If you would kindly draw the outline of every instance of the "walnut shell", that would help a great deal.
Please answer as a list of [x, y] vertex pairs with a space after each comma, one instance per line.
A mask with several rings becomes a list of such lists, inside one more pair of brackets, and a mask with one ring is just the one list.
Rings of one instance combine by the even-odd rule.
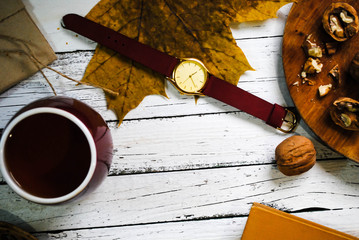
[[353, 99], [346, 97], [341, 97], [334, 101], [329, 110], [331, 118], [334, 122], [336, 124], [344, 129], [352, 131], [359, 131], [359, 102]]
[[284, 174], [288, 176], [298, 175], [307, 171], [313, 167], [316, 161], [316, 151], [312, 142], [308, 138], [301, 136], [296, 135], [288, 138], [279, 144], [275, 150], [275, 157], [277, 164], [279, 170]]
[[346, 3], [340, 2], [332, 3], [325, 11], [323, 15], [322, 22], [323, 26], [325, 30], [334, 40], [342, 42], [347, 40], [354, 36], [358, 31], [359, 28], [357, 12], [352, 6]]

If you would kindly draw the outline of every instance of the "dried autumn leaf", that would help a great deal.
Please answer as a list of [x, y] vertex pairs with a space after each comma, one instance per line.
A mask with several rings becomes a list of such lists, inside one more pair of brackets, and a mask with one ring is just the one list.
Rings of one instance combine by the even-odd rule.
[[[240, 76], [247, 70], [253, 70], [241, 49], [237, 46], [230, 29], [229, 24], [233, 22], [239, 23], [249, 21], [262, 20], [274, 17], [277, 10], [290, 1], [282, 0], [218, 0], [214, 1], [200, 0], [196, 1], [190, 0], [102, 0], [88, 13], [87, 18], [168, 54], [179, 58], [192, 57], [199, 59], [204, 63], [211, 73], [233, 84], [237, 85]], [[108, 108], [114, 110], [120, 122], [130, 110], [136, 108], [147, 95], [156, 94], [166, 96], [164, 77], [102, 46], [98, 46], [87, 68], [82, 81], [120, 93], [117, 95], [106, 94]]]

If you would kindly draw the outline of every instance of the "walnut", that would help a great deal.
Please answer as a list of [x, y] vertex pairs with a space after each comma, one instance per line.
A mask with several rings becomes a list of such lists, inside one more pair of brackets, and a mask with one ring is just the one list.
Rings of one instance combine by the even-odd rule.
[[322, 48], [313, 40], [312, 39], [312, 34], [310, 34], [306, 39], [303, 44], [302, 46], [304, 50], [304, 51], [308, 57], [320, 58], [323, 56], [322, 52]]
[[324, 48], [325, 46], [325, 51], [327, 55], [334, 55], [336, 53], [338, 46], [338, 42], [327, 42], [326, 44], [325, 42]]
[[309, 57], [305, 63], [303, 69], [302, 73], [301, 74], [302, 78], [308, 77], [307, 76], [307, 74], [313, 74], [320, 73], [323, 66], [319, 59], [314, 59], [316, 58]]
[[332, 106], [330, 108], [330, 115], [335, 124], [347, 130], [355, 131], [359, 131], [359, 102], [353, 99], [346, 97], [341, 97], [333, 102]]
[[312, 142], [307, 138], [303, 136], [296, 135], [288, 138], [279, 144], [275, 150], [275, 156], [278, 168], [282, 173], [288, 176], [298, 175], [307, 171], [313, 167], [316, 161], [316, 151]]
[[359, 51], [355, 56], [351, 62], [349, 67], [349, 71], [350, 75], [355, 79], [353, 80], [359, 81]]
[[322, 85], [318, 87], [318, 92], [320, 97], [323, 97], [327, 95], [332, 88], [332, 84], [328, 84], [326, 85]]
[[346, 3], [340, 2], [332, 3], [325, 11], [322, 19], [322, 23], [325, 30], [334, 40], [339, 41], [345, 41], [351, 38], [357, 33], [359, 28], [357, 12], [352, 6]]
[[334, 80], [338, 87], [339, 86], [341, 85], [341, 81], [340, 74], [339, 66], [337, 63], [336, 65], [332, 67], [332, 68], [329, 72], [329, 76]]
[[307, 82], [307, 85], [312, 86], [314, 86], [316, 84], [315, 80], [312, 80], [305, 77], [305, 78], [302, 79], [302, 84], [306, 84]]

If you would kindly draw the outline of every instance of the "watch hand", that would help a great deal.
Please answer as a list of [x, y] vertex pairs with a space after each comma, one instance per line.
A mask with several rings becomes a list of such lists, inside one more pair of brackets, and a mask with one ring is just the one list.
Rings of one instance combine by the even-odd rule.
[[190, 75], [189, 77], [191, 77], [197, 73], [198, 71], [197, 69], [197, 71]]
[[190, 75], [187, 79], [182, 82], [183, 83], [184, 83], [192, 77]]
[[197, 88], [197, 87], [193, 79], [192, 80], [192, 76], [190, 76], [190, 78], [195, 88]]

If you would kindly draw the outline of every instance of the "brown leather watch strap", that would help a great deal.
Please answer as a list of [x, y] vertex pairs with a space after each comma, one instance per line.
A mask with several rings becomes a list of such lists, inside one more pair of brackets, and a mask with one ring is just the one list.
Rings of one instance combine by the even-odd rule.
[[174, 68], [179, 62], [179, 59], [178, 59], [132, 39], [113, 30], [78, 15], [74, 14], [68, 14], [63, 17], [62, 24], [64, 28], [71, 30], [119, 53], [151, 69], [170, 78]]
[[272, 104], [248, 92], [212, 75], [211, 74], [203, 91], [203, 95], [209, 96], [228, 104], [241, 110], [263, 120], [269, 125], [276, 128], [280, 128], [282, 125], [285, 117], [287, 113], [284, 108], [276, 104]]

